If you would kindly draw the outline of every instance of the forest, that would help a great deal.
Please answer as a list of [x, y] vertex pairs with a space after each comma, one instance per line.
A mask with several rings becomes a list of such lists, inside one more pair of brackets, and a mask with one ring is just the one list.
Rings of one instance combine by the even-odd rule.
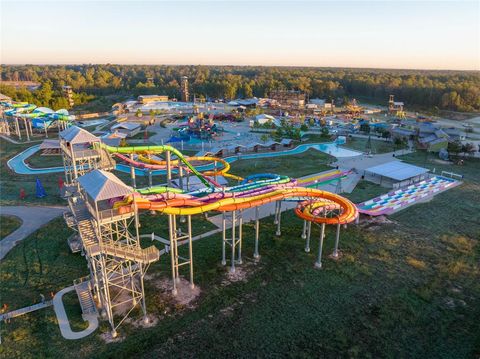
[[467, 112], [480, 110], [480, 78], [478, 72], [472, 71], [397, 70], [375, 69], [240, 66], [198, 66], [142, 65], [1, 65], [1, 80], [6, 81], [32, 81], [41, 83], [41, 87], [33, 91], [22, 88], [16, 88], [0, 83], [0, 92], [19, 101], [27, 101], [40, 105], [56, 108], [69, 108], [61, 93], [61, 86], [66, 85], [73, 86], [76, 104], [86, 103], [96, 97], [115, 94], [131, 95], [146, 94], [164, 94], [174, 98], [179, 98], [179, 82], [181, 76], [188, 76], [190, 83], [190, 92], [198, 98], [211, 98], [230, 99], [255, 96], [260, 97], [268, 96], [270, 91], [281, 88], [301, 90], [311, 98], [344, 99], [359, 97], [384, 104], [392, 93], [396, 100], [405, 102], [407, 106], [438, 110], [447, 110]]

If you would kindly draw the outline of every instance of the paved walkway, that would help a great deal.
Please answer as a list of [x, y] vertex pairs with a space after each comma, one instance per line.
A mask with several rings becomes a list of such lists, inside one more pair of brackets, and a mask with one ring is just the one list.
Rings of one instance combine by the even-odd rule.
[[22, 225], [15, 231], [0, 241], [0, 261], [8, 254], [8, 252], [22, 240], [53, 219], [63, 214], [68, 209], [65, 207], [35, 206], [26, 207], [28, 206], [2, 206], [0, 209], [0, 215], [8, 215], [17, 217], [22, 220]]
[[72, 331], [63, 303], [62, 299], [64, 294], [75, 290], [74, 285], [69, 287], [65, 288], [56, 293], [53, 299], [53, 303], [54, 309], [62, 336], [66, 339], [73, 340], [80, 339], [89, 335], [95, 331], [98, 327], [98, 319], [96, 314], [86, 314], [82, 315], [83, 319], [89, 323], [88, 327], [85, 330], [77, 332]]

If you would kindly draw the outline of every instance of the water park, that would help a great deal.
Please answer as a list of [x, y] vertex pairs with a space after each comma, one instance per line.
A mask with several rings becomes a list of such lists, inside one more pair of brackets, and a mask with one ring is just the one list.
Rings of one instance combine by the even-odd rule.
[[[350, 254], [342, 249], [342, 232], [370, 230], [365, 226], [390, 224], [386, 217], [430, 200], [436, 195], [463, 184], [463, 176], [446, 170], [441, 173], [403, 162], [396, 156], [412, 153], [412, 149], [373, 154], [370, 136], [363, 151], [350, 145], [352, 138], [337, 135], [325, 142], [280, 140], [263, 141], [255, 134], [237, 135], [244, 129], [236, 123], [217, 125], [214, 114], [195, 113], [178, 115], [178, 107], [172, 106], [179, 120], [170, 121], [167, 128], [160, 126], [162, 144], [154, 144], [152, 139], [127, 139], [123, 143], [111, 141], [109, 128], [123, 115], [116, 115], [114, 121], [102, 120], [79, 121], [65, 111], [55, 111], [26, 104], [8, 104], [4, 110], [4, 123], [19, 140], [24, 133], [27, 139], [24, 149], [6, 159], [7, 169], [17, 176], [36, 177], [35, 198], [48, 197], [40, 176], [58, 176], [58, 192], [67, 206], [62, 212], [65, 224], [73, 233], [64, 239], [72, 257], [79, 256], [89, 274], [70, 279], [71, 285], [52, 293], [52, 299], [2, 312], [0, 319], [4, 323], [52, 306], [63, 339], [77, 340], [90, 336], [100, 329], [108, 342], [126, 339], [124, 328], [136, 323], [146, 328], [157, 325], [158, 318], [149, 314], [152, 289], [146, 290], [146, 283], [163, 273], [162, 291], [176, 303], [190, 303], [195, 301], [206, 282], [197, 283], [194, 276], [209, 269], [197, 264], [196, 247], [218, 237], [219, 245], [217, 265], [231, 282], [243, 277], [247, 267], [273, 261], [262, 253], [263, 231], [271, 226], [275, 238], [296, 237], [297, 246], [290, 251], [306, 254], [312, 268], [321, 273], [334, 263], [341, 265]], [[315, 171], [293, 175], [258, 171], [256, 163], [303, 157], [317, 152], [328, 160]], [[66, 302], [69, 293], [75, 293], [84, 323], [80, 331], [70, 322]], [[60, 165], [32, 166], [31, 159], [43, 152], [50, 157], [62, 158]], [[1, 241], [1, 258], [7, 258], [18, 242]], [[28, 142], [36, 129], [51, 137], [40, 144]], [[234, 171], [239, 163], [252, 163], [243, 174]], [[154, 222], [163, 223], [161, 231], [148, 231]], [[292, 221], [301, 221], [296, 233], [289, 228]], [[371, 195], [362, 192], [362, 185], [376, 189]], [[351, 192], [360, 193], [360, 199], [350, 199]], [[155, 120], [162, 121], [167, 117], [164, 113]], [[19, 194], [22, 201], [26, 196], [24, 191]], [[232, 136], [222, 140], [222, 133]], [[332, 251], [326, 255], [325, 245]], [[209, 223], [200, 229], [199, 223]]]

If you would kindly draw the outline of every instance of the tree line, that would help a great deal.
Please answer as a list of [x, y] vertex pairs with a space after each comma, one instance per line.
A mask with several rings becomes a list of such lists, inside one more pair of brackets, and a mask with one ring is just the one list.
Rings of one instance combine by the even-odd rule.
[[0, 84], [0, 91], [18, 100], [29, 101], [32, 95], [32, 102], [48, 100], [52, 106], [69, 105], [61, 101], [61, 86], [66, 85], [72, 86], [77, 95], [79, 102], [88, 101], [88, 96], [98, 96], [114, 94], [164, 94], [174, 98], [180, 98], [180, 76], [189, 77], [191, 94], [199, 97], [231, 99], [239, 97], [265, 97], [274, 89], [296, 89], [304, 92], [311, 98], [339, 99], [357, 97], [362, 97], [386, 104], [389, 94], [395, 95], [396, 100], [420, 107], [460, 111], [480, 111], [480, 73], [473, 71], [388, 70], [373, 69], [318, 68], [302, 67], [222, 66], [116, 65], [7, 65], [1, 67], [1, 79], [8, 81], [38, 81], [43, 85], [37, 93], [22, 89], [16, 90]]

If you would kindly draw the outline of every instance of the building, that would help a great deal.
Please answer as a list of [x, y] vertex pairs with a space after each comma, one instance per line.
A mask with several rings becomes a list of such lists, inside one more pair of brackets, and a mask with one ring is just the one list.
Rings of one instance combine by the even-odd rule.
[[304, 108], [306, 101], [306, 95], [300, 91], [292, 90], [275, 90], [270, 93], [269, 98], [277, 102], [281, 108], [288, 108], [299, 109]]
[[394, 95], [390, 95], [389, 100], [389, 111], [390, 113], [403, 112], [404, 107], [404, 103], [402, 102], [398, 102], [394, 101]]
[[13, 102], [11, 101], [13, 100], [9, 97], [5, 95], [0, 93], [0, 102], [9, 103]]
[[164, 95], [142, 95], [137, 97], [137, 99], [139, 103], [144, 105], [147, 104], [154, 102], [168, 102], [169, 100], [168, 96]]
[[402, 187], [422, 180], [428, 177], [428, 169], [406, 163], [399, 161], [392, 161], [365, 169], [364, 175], [367, 180], [377, 183], [386, 187]]
[[189, 94], [188, 81], [188, 77], [184, 76], [182, 76], [181, 79], [180, 87], [181, 93], [181, 100], [184, 102], [189, 102]]
[[115, 125], [110, 128], [114, 131], [118, 132], [118, 133], [126, 135], [126, 137], [132, 137], [139, 133], [141, 130], [141, 124], [132, 122], [123, 122]]
[[254, 128], [255, 124], [259, 125], [262, 125], [270, 123], [275, 126], [280, 128], [281, 124], [280, 120], [270, 115], [264, 114], [260, 114], [255, 116], [253, 120], [250, 120], [249, 126]]
[[70, 107], [74, 107], [73, 90], [71, 86], [63, 86], [62, 88], [64, 95], [64, 96], [67, 100]]

